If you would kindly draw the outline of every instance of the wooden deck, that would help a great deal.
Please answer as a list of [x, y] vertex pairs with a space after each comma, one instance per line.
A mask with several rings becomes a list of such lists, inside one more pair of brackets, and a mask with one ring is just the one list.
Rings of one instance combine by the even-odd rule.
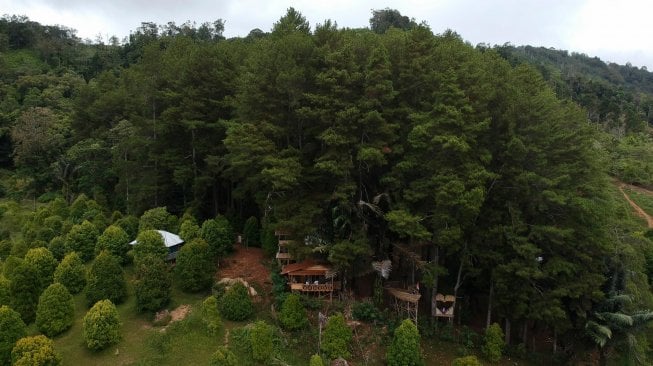
[[332, 285], [331, 283], [325, 284], [313, 284], [291, 283], [290, 285], [291, 291], [310, 292], [332, 292], [335, 288], [337, 291], [340, 287], [340, 282], [334, 282]]

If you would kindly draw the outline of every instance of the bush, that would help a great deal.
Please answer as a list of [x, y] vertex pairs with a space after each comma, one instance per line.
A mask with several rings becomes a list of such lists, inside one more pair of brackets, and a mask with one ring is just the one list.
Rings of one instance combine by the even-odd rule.
[[90, 269], [87, 284], [85, 290], [85, 295], [89, 306], [100, 300], [107, 299], [114, 303], [121, 303], [125, 298], [127, 294], [126, 289], [126, 284], [123, 271], [117, 258], [113, 256], [107, 251], [103, 251], [97, 256]]
[[468, 356], [454, 359], [452, 362], [452, 366], [481, 366], [481, 364], [477, 357], [472, 355], [473, 356]]
[[116, 307], [110, 300], [100, 300], [87, 312], [83, 319], [83, 337], [87, 347], [92, 350], [100, 350], [119, 342], [120, 338], [120, 331], [121, 325]]
[[40, 293], [39, 285], [39, 280], [36, 268], [31, 264], [23, 262], [16, 267], [11, 273], [10, 282], [10, 290], [12, 298], [11, 303], [11, 307], [20, 314], [24, 322], [28, 324], [34, 321], [38, 300]]
[[6, 306], [0, 306], [0, 365], [9, 365], [11, 360], [11, 351], [16, 341], [25, 336], [26, 332], [26, 326], [19, 313]]
[[86, 270], [80, 258], [75, 251], [67, 254], [57, 267], [54, 274], [54, 281], [63, 284], [71, 294], [77, 294], [83, 289], [86, 284]]
[[158, 311], [170, 302], [172, 281], [168, 265], [160, 258], [152, 256], [148, 256], [137, 261], [136, 280], [134, 285], [136, 300], [136, 306], [139, 311]]
[[6, 258], [10, 255], [13, 244], [10, 239], [4, 239], [0, 240], [0, 260], [4, 260]]
[[213, 335], [217, 334], [222, 322], [220, 316], [218, 309], [218, 305], [217, 300], [214, 296], [209, 296], [203, 301], [202, 306], [202, 318], [203, 322], [206, 326], [209, 334]]
[[210, 362], [210, 366], [239, 366], [238, 360], [234, 353], [224, 346], [220, 346], [216, 351], [211, 357]]
[[495, 363], [499, 362], [502, 356], [504, 347], [504, 335], [501, 328], [497, 323], [493, 323], [490, 327], [488, 327], [485, 333], [484, 342], [482, 349], [483, 354], [489, 362]]
[[98, 233], [95, 225], [88, 221], [84, 221], [82, 224], [74, 225], [71, 229], [66, 238], [67, 251], [76, 251], [84, 262], [87, 262], [94, 258], [95, 251], [95, 247], [98, 236]]
[[131, 239], [136, 237], [138, 233], [139, 224], [139, 220], [137, 217], [130, 215], [121, 218], [114, 222], [114, 225], [118, 226], [123, 229], [129, 238]]
[[36, 269], [39, 280], [39, 293], [53, 282], [53, 275], [58, 265], [58, 263], [51, 252], [45, 248], [41, 247], [37, 248], [29, 249], [25, 257], [25, 261], [33, 265]]
[[323, 360], [322, 359], [319, 355], [315, 354], [313, 355], [312, 355], [310, 359], [309, 366], [324, 366]]
[[321, 349], [331, 360], [340, 357], [347, 359], [350, 355], [348, 347], [352, 339], [352, 332], [346, 323], [344, 317], [341, 313], [338, 313], [328, 318], [327, 323], [323, 332], [322, 337]]
[[59, 283], [54, 283], [47, 288], [40, 296], [36, 314], [36, 325], [39, 331], [49, 337], [58, 335], [72, 326], [74, 319], [74, 306], [73, 297], [65, 286]]
[[200, 228], [194, 220], [188, 219], [183, 221], [180, 227], [180, 236], [185, 242], [189, 242], [192, 240], [200, 237]]
[[353, 318], [357, 320], [369, 322], [373, 322], [382, 319], [381, 314], [373, 303], [369, 301], [364, 301], [362, 302], [358, 302], [354, 304], [352, 310], [352, 314]]
[[387, 362], [389, 366], [409, 366], [414, 365], [416, 366], [424, 364], [422, 357], [420, 346], [420, 338], [418, 330], [415, 324], [411, 320], [407, 319], [401, 322], [401, 325], [395, 330], [393, 339], [387, 353]]
[[219, 306], [220, 312], [226, 319], [234, 321], [242, 321], [247, 319], [253, 314], [253, 305], [249, 295], [248, 290], [242, 283], [237, 282], [230, 287], [221, 298], [219, 302]]
[[144, 230], [139, 233], [136, 240], [137, 242], [133, 247], [133, 252], [134, 262], [137, 264], [138, 259], [148, 256], [154, 256], [160, 258], [165, 261], [167, 257], [168, 250], [165, 246], [164, 240], [161, 234], [155, 230]]
[[273, 328], [264, 321], [257, 321], [253, 326], [250, 332], [250, 339], [253, 359], [260, 362], [263, 362], [269, 359], [273, 353]]
[[257, 219], [253, 215], [246, 220], [244, 227], [245, 242], [246, 246], [256, 247], [260, 246], [260, 237], [259, 224]]
[[305, 310], [301, 302], [300, 296], [296, 294], [291, 294], [286, 297], [281, 309], [280, 318], [282, 326], [286, 329], [291, 330], [295, 330], [303, 328], [308, 325], [308, 318]]
[[145, 211], [140, 218], [138, 230], [140, 232], [146, 230], [163, 230], [175, 233], [178, 229], [178, 221], [177, 217], [169, 213], [165, 207], [158, 207]]
[[103, 233], [98, 237], [96, 246], [95, 247], [95, 253], [98, 254], [103, 250], [107, 250], [113, 255], [117, 257], [122, 264], [127, 263], [127, 253], [131, 248], [129, 236], [127, 234], [120, 226], [112, 225], [105, 229]]
[[62, 364], [62, 356], [55, 350], [54, 343], [52, 340], [43, 335], [36, 335], [38, 336], [26, 337], [18, 340], [11, 353], [12, 365], [17, 366], [57, 366]]
[[200, 231], [200, 237], [206, 241], [210, 248], [211, 254], [214, 257], [222, 257], [232, 251], [233, 242], [234, 238], [234, 234], [230, 224], [223, 216], [218, 216], [216, 219], [203, 221]]
[[209, 252], [209, 246], [201, 239], [196, 239], [191, 242], [183, 246], [177, 255], [176, 262], [175, 273], [181, 287], [185, 291], [195, 292], [203, 290], [211, 286], [215, 269], [215, 267]]

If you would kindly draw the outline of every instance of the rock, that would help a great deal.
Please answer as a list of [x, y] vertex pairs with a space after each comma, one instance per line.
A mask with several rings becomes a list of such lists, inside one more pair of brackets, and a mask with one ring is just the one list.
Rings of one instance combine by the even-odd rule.
[[257, 292], [253, 287], [249, 287], [249, 292], [250, 296], [254, 297], [259, 295], [258, 294]]

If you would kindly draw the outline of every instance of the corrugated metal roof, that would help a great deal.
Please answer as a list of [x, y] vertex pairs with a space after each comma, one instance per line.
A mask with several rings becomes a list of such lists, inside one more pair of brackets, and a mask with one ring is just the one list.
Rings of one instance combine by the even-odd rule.
[[[168, 248], [181, 244], [184, 242], [178, 235], [162, 230], [156, 230], [162, 237], [164, 241], [164, 245]], [[133, 240], [133, 241], [128, 244], [134, 245], [137, 244], [137, 240]]]

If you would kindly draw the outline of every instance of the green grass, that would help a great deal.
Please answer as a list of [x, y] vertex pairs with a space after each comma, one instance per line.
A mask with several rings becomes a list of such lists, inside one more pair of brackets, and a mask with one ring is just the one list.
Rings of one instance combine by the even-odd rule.
[[632, 189], [627, 188], [624, 189], [631, 199], [647, 213], [653, 216], [653, 196], [648, 195]]

